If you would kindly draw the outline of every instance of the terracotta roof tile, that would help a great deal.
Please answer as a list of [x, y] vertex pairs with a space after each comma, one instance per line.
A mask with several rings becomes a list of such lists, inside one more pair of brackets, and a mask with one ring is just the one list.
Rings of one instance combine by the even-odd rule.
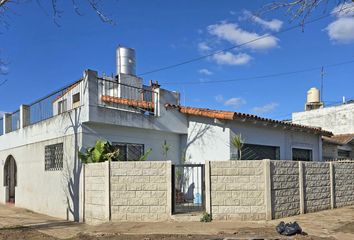
[[179, 110], [180, 112], [185, 114], [199, 116], [213, 118], [225, 120], [232, 120], [241, 119], [258, 121], [267, 123], [276, 124], [286, 127], [289, 127], [295, 130], [300, 131], [309, 131], [316, 134], [321, 134], [326, 136], [330, 136], [334, 135], [331, 132], [323, 130], [320, 128], [306, 126], [282, 121], [265, 118], [250, 114], [228, 111], [215, 110], [203, 108], [198, 108], [182, 106], [178, 105], [166, 104], [165, 107], [168, 108], [174, 108]]
[[134, 107], [138, 107], [146, 109], [154, 109], [154, 103], [140, 100], [135, 100], [131, 99], [121, 98], [104, 95], [102, 97], [101, 95], [101, 100], [105, 102], [115, 103], [120, 104], [126, 105]]
[[335, 143], [342, 145], [348, 144], [350, 142], [354, 140], [354, 133], [351, 134], [345, 134], [333, 135], [332, 137], [328, 138], [329, 137], [325, 138], [323, 139], [328, 142]]

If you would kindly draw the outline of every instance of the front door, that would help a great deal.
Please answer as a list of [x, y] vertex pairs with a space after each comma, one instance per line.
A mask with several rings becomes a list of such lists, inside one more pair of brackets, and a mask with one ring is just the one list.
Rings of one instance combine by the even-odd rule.
[[17, 173], [17, 168], [15, 160], [11, 155], [6, 161], [5, 166], [5, 182], [6, 180], [5, 186], [7, 186], [8, 192], [8, 197], [7, 202], [14, 203], [15, 203], [15, 192]]

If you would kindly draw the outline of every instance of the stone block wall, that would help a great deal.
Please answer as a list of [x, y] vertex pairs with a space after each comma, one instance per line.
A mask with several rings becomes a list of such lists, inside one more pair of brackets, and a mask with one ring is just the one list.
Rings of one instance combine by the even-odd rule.
[[280, 218], [300, 214], [300, 202], [299, 179], [299, 171], [298, 162], [288, 161], [271, 161], [270, 166], [271, 188], [271, 194], [272, 214], [273, 218]]
[[212, 161], [210, 164], [210, 201], [212, 214], [214, 219], [223, 220], [256, 220], [265, 219], [266, 210], [265, 201], [265, 188], [264, 165], [262, 161]]
[[85, 164], [84, 169], [85, 174], [84, 178], [85, 186], [85, 194], [84, 200], [85, 204], [84, 209], [85, 207], [85, 221], [93, 223], [97, 223], [105, 221], [108, 217], [106, 213], [107, 190], [108, 169], [107, 166], [108, 166], [106, 162], [103, 163]]
[[340, 207], [350, 205], [354, 205], [354, 163], [333, 163], [334, 173], [334, 188], [335, 196], [334, 201], [335, 207]]
[[171, 162], [157, 162], [148, 161], [144, 162], [111, 162], [111, 221], [160, 221], [169, 219], [171, 214]]
[[304, 185], [304, 212], [316, 212], [321, 210], [330, 209], [331, 207], [331, 194], [330, 171], [330, 163], [312, 162], [304, 162], [303, 168], [304, 174], [303, 173], [304, 179], [303, 183]]

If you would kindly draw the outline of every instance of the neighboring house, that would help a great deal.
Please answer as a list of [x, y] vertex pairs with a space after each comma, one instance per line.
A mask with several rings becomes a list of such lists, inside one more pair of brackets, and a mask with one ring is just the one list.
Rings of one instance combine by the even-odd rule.
[[[330, 131], [334, 134], [332, 137], [323, 137], [323, 158], [327, 160], [336, 159], [354, 159], [354, 103], [353, 101], [343, 101], [341, 105], [325, 107], [320, 101], [319, 98], [319, 91], [313, 87], [308, 93], [307, 103], [304, 112], [296, 112], [292, 114], [292, 122], [298, 124], [315, 127], [321, 127], [323, 130]], [[311, 105], [311, 108], [307, 107]]]
[[[135, 58], [133, 49], [118, 47], [117, 52], [117, 77], [99, 77], [95, 71], [85, 70], [83, 78], [57, 92], [28, 105], [21, 105], [20, 109], [12, 113], [7, 113], [0, 120], [0, 157], [3, 167], [0, 176], [3, 180], [3, 186], [0, 190], [0, 202], [9, 202], [34, 211], [62, 218], [81, 220], [83, 211], [82, 166], [77, 153], [94, 145], [97, 139], [107, 139], [120, 149], [120, 159], [128, 161], [137, 160], [149, 149], [153, 149], [147, 160], [170, 160], [175, 164], [183, 162], [202, 163], [206, 160], [228, 160], [238, 158], [230, 144], [230, 139], [240, 132], [245, 140], [242, 159], [257, 159], [302, 160], [313, 161], [322, 160], [322, 136], [331, 137], [331, 133], [318, 128], [302, 126], [240, 113], [194, 108], [181, 106], [179, 93], [163, 89], [156, 83], [150, 82], [149, 86], [143, 85], [143, 80], [135, 75]], [[171, 146], [166, 156], [162, 148], [163, 143]]]

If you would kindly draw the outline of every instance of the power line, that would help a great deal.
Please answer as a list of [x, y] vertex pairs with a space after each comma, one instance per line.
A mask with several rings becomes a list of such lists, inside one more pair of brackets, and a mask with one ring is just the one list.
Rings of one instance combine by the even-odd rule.
[[336, 63], [325, 65], [314, 67], [296, 70], [285, 72], [275, 73], [264, 75], [252, 76], [248, 77], [238, 78], [223, 80], [214, 80], [206, 81], [200, 82], [202, 81], [181, 82], [167, 82], [163, 84], [177, 85], [182, 84], [182, 85], [189, 84], [187, 85], [200, 84], [210, 84], [232, 82], [261, 79], [278, 77], [282, 76], [291, 75], [308, 72], [311, 72], [320, 70], [324, 67], [328, 68], [332, 68], [340, 66], [354, 63], [354, 60], [351, 60], [347, 61]]
[[272, 36], [276, 36], [289, 31], [299, 28], [303, 28], [304, 25], [313, 23], [319, 21], [335, 14], [339, 12], [353, 8], [354, 7], [346, 7], [348, 8], [343, 8], [339, 10], [322, 16], [291, 27], [282, 30], [278, 32], [272, 34], [268, 33], [263, 35], [259, 37], [243, 43], [237, 45], [233, 45], [230, 47], [220, 50], [218, 50], [202, 56], [193, 58], [182, 62], [155, 69], [150, 71], [144, 72], [140, 74], [137, 76], [141, 76], [150, 74], [170, 69], [174, 68], [194, 62], [222, 53], [228, 51], [253, 43], [262, 39], [267, 38]]
[[7, 79], [5, 80], [4, 81], [0, 83], [0, 86], [4, 85], [8, 80]]

